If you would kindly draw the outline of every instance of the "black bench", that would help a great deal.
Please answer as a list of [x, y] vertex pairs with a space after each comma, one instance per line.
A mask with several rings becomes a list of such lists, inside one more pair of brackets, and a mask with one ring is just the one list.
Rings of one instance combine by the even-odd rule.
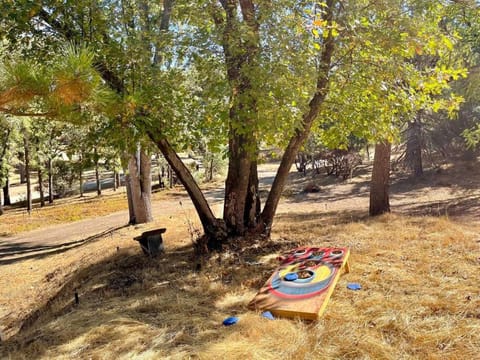
[[159, 253], [163, 252], [164, 248], [163, 243], [162, 234], [166, 232], [166, 228], [157, 229], [144, 232], [139, 236], [135, 237], [134, 240], [139, 242], [142, 249], [145, 254], [152, 257], [156, 257]]

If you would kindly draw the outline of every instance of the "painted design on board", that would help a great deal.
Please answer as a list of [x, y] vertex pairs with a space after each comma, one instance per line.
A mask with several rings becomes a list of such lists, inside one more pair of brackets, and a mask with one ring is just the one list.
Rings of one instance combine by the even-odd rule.
[[326, 291], [331, 284], [343, 262], [346, 249], [340, 248], [320, 248], [312, 247], [310, 248], [298, 248], [291, 251], [280, 257], [281, 264], [272, 276], [268, 284], [268, 291], [273, 295], [279, 298], [288, 299], [304, 299], [318, 295]]

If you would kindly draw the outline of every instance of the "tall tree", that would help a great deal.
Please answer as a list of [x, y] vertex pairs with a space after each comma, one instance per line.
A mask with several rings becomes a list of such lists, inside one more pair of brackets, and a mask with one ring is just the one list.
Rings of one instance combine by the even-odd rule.
[[376, 144], [375, 149], [373, 168], [370, 189], [370, 199], [369, 212], [370, 216], [379, 215], [390, 211], [389, 193], [390, 173], [391, 144], [388, 142], [381, 142]]
[[[88, 27], [82, 27], [80, 7], [71, 6], [71, 11], [54, 11], [65, 6], [54, 0], [36, 12], [30, 20], [43, 22], [44, 28], [70, 40], [81, 38], [81, 33], [88, 33], [89, 45], [97, 49], [95, 63], [105, 82], [118, 93], [124, 105], [120, 116], [114, 118], [126, 128], [135, 125], [135, 131], [146, 134], [153, 140], [188, 192], [199, 215], [211, 247], [227, 238], [250, 233], [269, 235], [276, 210], [288, 173], [296, 154], [314, 125], [331, 142], [343, 143], [352, 134], [378, 141], [395, 136], [397, 121], [403, 120], [402, 115], [414, 112], [435, 93], [441, 92], [452, 73], [448, 67], [437, 67], [429, 74], [420, 74], [407, 62], [419, 51], [436, 53], [447, 52], [449, 39], [438, 37], [438, 15], [445, 5], [436, 1], [413, 0], [347, 1], [329, 0], [322, 2], [283, 0], [275, 2], [247, 0], [202, 0], [194, 3], [177, 1], [178, 10], [172, 7], [173, 1], [164, 0], [161, 7], [152, 6], [149, 1], [135, 2], [123, 1], [117, 6], [102, 8], [94, 1], [89, 4], [94, 7]], [[219, 129], [218, 134], [227, 135], [229, 164], [226, 184], [224, 219], [216, 218], [191, 173], [176, 153], [195, 134], [205, 135], [202, 128]], [[256, 163], [259, 145], [266, 142], [281, 144], [285, 152], [262, 212], [259, 204]], [[207, 88], [201, 89], [202, 77], [209, 79]], [[419, 12], [409, 12], [409, 5], [419, 6]], [[169, 31], [171, 17], [175, 22], [174, 31]], [[200, 112], [202, 118], [191, 114]], [[215, 74], [219, 78], [210, 83]]]
[[31, 213], [32, 209], [32, 203], [31, 180], [31, 170], [30, 163], [31, 159], [30, 154], [30, 146], [29, 135], [28, 131], [25, 126], [24, 129], [23, 141], [24, 149], [23, 147], [24, 155], [24, 162], [26, 178], [26, 208], [28, 213]]

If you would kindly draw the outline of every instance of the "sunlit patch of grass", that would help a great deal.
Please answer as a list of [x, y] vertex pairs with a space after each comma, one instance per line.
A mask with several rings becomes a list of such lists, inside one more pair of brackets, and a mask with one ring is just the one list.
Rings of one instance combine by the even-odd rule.
[[[23, 264], [37, 270], [49, 267], [49, 272], [59, 271], [49, 280], [38, 276], [35, 285], [44, 294], [33, 308], [40, 308], [39, 316], [19, 334], [5, 343], [0, 357], [60, 359], [66, 358], [147, 359], [169, 358], [234, 359], [435, 359], [477, 358], [480, 345], [480, 294], [478, 286], [479, 257], [478, 226], [455, 223], [446, 218], [388, 215], [372, 219], [357, 219], [339, 214], [296, 214], [292, 212], [277, 219], [272, 241], [264, 241], [237, 254], [227, 252], [214, 256], [197, 271], [190, 247], [187, 226], [181, 221], [165, 217], [150, 226], [165, 225], [167, 229], [166, 253], [158, 259], [145, 258], [131, 239], [134, 230], [127, 229], [110, 239], [95, 242], [61, 255]], [[325, 246], [349, 246], [351, 250], [351, 272], [341, 277], [323, 317], [317, 322], [284, 319], [268, 320], [247, 309], [247, 304], [274, 269], [276, 255], [294, 246], [307, 244]], [[226, 327], [221, 325], [223, 319], [233, 314], [241, 319], [236, 326]], [[362, 290], [354, 292], [345, 288], [348, 281], [362, 284]], [[73, 289], [78, 289], [81, 304], [73, 306]], [[21, 278], [22, 274], [18, 267], [5, 275]], [[15, 295], [25, 296], [27, 288]], [[123, 247], [118, 253], [115, 249], [118, 243]], [[16, 297], [7, 304], [14, 307]]]
[[[114, 212], [129, 209], [125, 192], [111, 193], [97, 197], [90, 195], [82, 198], [78, 197], [65, 199], [56, 202], [52, 205], [48, 205], [42, 208], [36, 205], [29, 215], [25, 209], [13, 209], [6, 211], [4, 215], [0, 217], [0, 235], [7, 236], [44, 227], [77, 221], [107, 215]], [[153, 193], [153, 200], [158, 200], [163, 198], [174, 192], [174, 190], [169, 191]]]

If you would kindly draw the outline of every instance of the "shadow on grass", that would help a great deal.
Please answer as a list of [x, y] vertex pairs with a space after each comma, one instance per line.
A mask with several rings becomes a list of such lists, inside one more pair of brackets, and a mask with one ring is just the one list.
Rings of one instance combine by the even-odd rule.
[[[423, 175], [417, 178], [413, 177], [404, 171], [399, 171], [392, 174], [390, 190], [391, 197], [402, 198], [411, 198], [415, 197], [415, 193], [422, 192], [426, 189], [444, 189], [454, 191], [468, 191], [480, 189], [480, 172], [476, 162], [455, 162], [448, 168], [444, 170], [438, 169], [426, 169]], [[299, 173], [294, 173], [290, 174], [290, 190], [293, 194], [288, 200], [297, 203], [303, 203], [340, 201], [357, 197], [368, 197], [370, 188], [370, 179], [369, 175], [371, 171], [371, 166], [363, 166], [355, 172], [354, 180], [350, 184], [332, 176], [327, 176], [322, 174], [312, 176], [311, 172], [305, 176]], [[317, 193], [307, 193], [303, 191], [305, 185], [314, 182], [321, 190]], [[343, 185], [351, 185], [344, 191], [339, 191], [339, 187]], [[413, 215], [417, 212], [414, 208]], [[363, 176], [366, 179], [358, 179]]]
[[412, 216], [443, 216], [469, 218], [480, 218], [480, 196], [462, 196], [451, 199], [426, 202], [419, 204], [413, 201], [413, 202], [401, 205], [396, 207], [400, 212]]
[[[108, 342], [134, 338], [138, 335], [143, 348], [136, 347], [133, 351], [157, 350], [164, 355], [173, 352], [178, 345], [191, 346], [203, 343], [204, 337], [221, 339], [223, 329], [218, 319], [224, 310], [226, 315], [246, 310], [242, 302], [234, 303], [220, 310], [215, 307], [215, 302], [227, 293], [241, 285], [234, 276], [222, 274], [218, 280], [222, 286], [212, 286], [208, 276], [204, 276], [195, 271], [195, 264], [191, 247], [184, 247], [165, 254], [155, 259], [148, 258], [141, 254], [117, 253], [105, 260], [79, 270], [64, 283], [59, 279], [54, 278], [48, 281], [57, 281], [59, 290], [49, 301], [33, 311], [21, 321], [22, 325], [18, 334], [3, 342], [0, 357], [13, 357], [23, 352], [32, 358], [46, 357], [46, 352], [62, 348], [84, 336], [88, 336], [88, 343], [93, 344], [97, 347]], [[140, 329], [138, 334], [125, 332], [132, 323]], [[75, 305], [74, 296], [76, 290], [79, 296], [79, 304]], [[117, 349], [117, 354], [128, 353], [127, 349]], [[142, 336], [144, 330], [154, 338], [148, 340], [148, 335]], [[126, 328], [122, 329], [120, 323], [128, 324]], [[104, 334], [108, 329], [108, 336]]]
[[0, 265], [12, 264], [13, 263], [29, 259], [40, 259], [55, 254], [61, 253], [103, 237], [121, 229], [129, 226], [128, 224], [109, 229], [103, 232], [79, 240], [53, 245], [32, 245], [32, 243], [26, 242], [16, 242], [0, 241]]
[[328, 224], [334, 224], [338, 225], [343, 224], [347, 224], [353, 222], [364, 221], [369, 218], [368, 213], [368, 209], [364, 210], [355, 210], [333, 211], [327, 211], [323, 212], [317, 211], [313, 211], [306, 213], [295, 213], [281, 214], [277, 215], [275, 220], [287, 224], [296, 224], [301, 227], [311, 226], [313, 221], [320, 226]]

